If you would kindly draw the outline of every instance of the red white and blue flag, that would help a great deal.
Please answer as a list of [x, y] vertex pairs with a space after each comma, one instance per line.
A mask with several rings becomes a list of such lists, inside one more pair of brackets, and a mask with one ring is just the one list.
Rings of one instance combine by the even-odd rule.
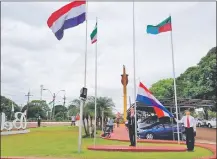
[[158, 117], [159, 118], [167, 116], [169, 117], [173, 117], [173, 114], [172, 114], [158, 101], [144, 85], [140, 82], [137, 95], [136, 101], [144, 104], [144, 105], [153, 107]]
[[74, 1], [70, 3], [69, 3], [53, 13], [51, 15], [48, 19], [47, 22], [48, 27], [52, 30], [58, 40], [60, 40], [62, 39], [64, 34], [64, 30], [67, 29], [74, 27], [82, 23], [86, 20], [86, 1]]

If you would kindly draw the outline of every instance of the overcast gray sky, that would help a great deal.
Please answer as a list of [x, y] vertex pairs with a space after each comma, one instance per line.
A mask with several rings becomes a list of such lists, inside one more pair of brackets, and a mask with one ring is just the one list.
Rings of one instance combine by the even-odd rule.
[[[19, 104], [25, 104], [28, 98], [24, 96], [30, 88], [32, 96], [31, 99], [40, 99], [40, 84], [54, 92], [62, 89], [66, 89], [67, 103], [73, 99], [79, 96], [80, 89], [83, 85], [84, 77], [85, 26], [85, 23], [71, 29], [66, 30], [62, 40], [58, 41], [48, 27], [46, 22], [51, 13], [68, 3], [64, 2], [3, 2], [1, 11], [2, 15], [1, 34], [2, 32], [1, 57], [1, 94], [9, 97]], [[173, 37], [175, 60], [176, 74], [177, 76], [191, 66], [196, 65], [199, 61], [210, 49], [216, 45], [216, 2], [173, 2], [175, 3], [168, 2], [135, 2], [135, 9], [136, 49], [136, 78], [141, 80], [145, 85], [149, 87], [160, 79], [172, 77], [171, 47], [170, 34], [169, 32], [156, 35], [146, 35], [146, 25], [159, 23], [170, 15], [172, 15]], [[87, 79], [88, 95], [94, 95], [94, 65], [95, 45], [91, 45], [89, 36], [95, 24], [95, 18], [98, 17], [98, 95], [112, 97], [116, 105], [117, 111], [122, 111], [123, 107], [123, 97], [121, 81], [122, 68], [123, 64], [126, 65], [127, 73], [129, 74], [128, 95], [133, 99], [133, 49], [132, 36], [133, 38], [132, 2], [90, 2], [88, 5], [88, 42]], [[43, 98], [47, 100], [52, 99], [48, 92], [43, 92]], [[62, 98], [63, 94], [59, 93], [57, 102], [62, 103]]]

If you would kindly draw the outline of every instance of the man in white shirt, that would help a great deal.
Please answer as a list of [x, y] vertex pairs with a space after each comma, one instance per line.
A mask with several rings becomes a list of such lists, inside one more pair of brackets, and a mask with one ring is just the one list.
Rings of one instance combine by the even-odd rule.
[[71, 126], [74, 125], [75, 127], [75, 122], [76, 118], [77, 117], [73, 116], [71, 118]]
[[110, 128], [110, 131], [113, 132], [114, 122], [112, 118], [109, 118], [108, 122], [107, 123], [107, 124]]
[[186, 110], [185, 113], [186, 115], [182, 117], [182, 119], [178, 122], [183, 123], [184, 123], [185, 130], [186, 136], [186, 143], [188, 151], [193, 151], [194, 149], [194, 144], [195, 140], [194, 138], [196, 135], [196, 120], [190, 115], [190, 111], [188, 110]]

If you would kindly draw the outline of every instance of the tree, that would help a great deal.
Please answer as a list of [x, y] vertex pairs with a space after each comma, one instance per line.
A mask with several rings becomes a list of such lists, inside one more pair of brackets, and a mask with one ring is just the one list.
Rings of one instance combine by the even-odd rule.
[[[97, 100], [97, 123], [102, 123], [102, 120], [104, 120], [105, 122], [106, 117], [110, 117], [114, 116], [112, 112], [112, 108], [115, 106], [114, 103], [111, 98], [105, 97], [98, 97]], [[95, 112], [95, 97], [91, 96], [89, 96], [86, 101], [85, 104], [83, 114], [83, 123], [86, 136], [89, 136], [88, 128], [92, 123], [94, 118]], [[72, 110], [76, 112], [79, 112], [80, 104], [80, 100], [76, 99], [72, 101], [70, 107], [69, 105], [69, 110]], [[104, 112], [104, 119], [102, 119], [102, 111]], [[102, 126], [101, 124], [100, 126]]]
[[14, 107], [14, 114], [15, 112], [19, 112], [22, 110], [20, 110], [21, 108], [13, 101], [3, 96], [1, 96], [1, 108], [0, 112], [4, 112], [5, 114], [8, 118], [7, 118], [8, 120], [13, 119], [14, 119], [14, 117], [12, 111], [12, 103]]
[[[180, 76], [177, 80], [177, 83], [179, 83], [181, 87], [179, 95], [186, 98], [197, 98], [201, 99], [214, 100], [216, 104], [216, 101], [217, 82], [216, 79], [216, 47], [213, 47], [207, 54], [206, 56], [201, 59], [197, 66], [191, 67], [189, 68], [182, 74]], [[216, 105], [212, 109], [216, 111]]]
[[[58, 121], [63, 120], [67, 117], [67, 108], [65, 106], [61, 105], [56, 105], [55, 108], [55, 112], [54, 113], [55, 119], [58, 119]], [[52, 111], [53, 113], [53, 110]]]
[[68, 108], [68, 115], [71, 116], [76, 116], [77, 113], [79, 113], [79, 111], [78, 107], [77, 107], [74, 105], [70, 105]]
[[47, 117], [47, 111], [50, 111], [50, 109], [46, 103], [46, 101], [45, 100], [39, 101], [41, 100], [32, 100], [29, 104], [25, 105], [22, 109], [22, 113], [23, 112], [27, 109], [27, 105], [28, 107], [27, 117], [30, 118], [34, 118], [34, 119], [38, 117], [40, 115], [42, 119], [46, 119]]
[[[211, 108], [213, 111], [217, 111], [217, 101], [216, 97], [217, 85], [216, 73], [217, 75], [216, 68], [217, 70], [216, 62], [216, 58], [217, 54], [216, 51], [216, 47], [213, 47], [207, 54], [206, 56], [201, 59], [199, 63], [195, 66], [190, 67], [176, 79], [177, 87], [177, 96], [180, 98], [194, 98], [208, 100], [214, 100], [215, 104], [215, 106]], [[173, 92], [172, 79], [164, 79], [159, 81], [152, 85], [150, 89], [156, 97], [160, 99], [165, 98], [172, 98], [173, 96]], [[208, 118], [208, 109], [205, 109], [205, 118]]]
[[169, 98], [173, 98], [173, 79], [171, 78], [167, 79], [160, 80], [152, 85], [150, 89], [150, 91], [155, 95], [153, 96], [157, 96], [155, 97], [159, 99]]

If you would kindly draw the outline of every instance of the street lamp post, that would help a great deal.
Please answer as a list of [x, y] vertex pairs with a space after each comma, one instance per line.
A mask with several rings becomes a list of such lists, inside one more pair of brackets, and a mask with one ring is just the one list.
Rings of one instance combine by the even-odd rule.
[[56, 96], [57, 96], [59, 92], [64, 91], [65, 93], [65, 90], [61, 90], [56, 93], [52, 93], [49, 89], [42, 89], [45, 90], [49, 91], [53, 99], [53, 112], [51, 116], [53, 116], [52, 119], [54, 119], [55, 115], [55, 102]]

